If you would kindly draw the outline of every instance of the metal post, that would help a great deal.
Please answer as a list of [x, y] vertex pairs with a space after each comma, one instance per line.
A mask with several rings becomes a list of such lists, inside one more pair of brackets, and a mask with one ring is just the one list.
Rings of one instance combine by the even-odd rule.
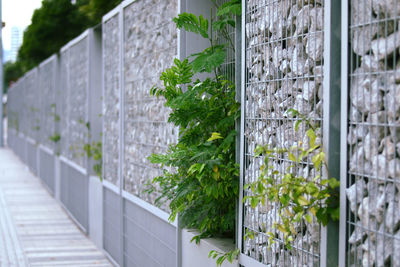
[[120, 266], [125, 266], [124, 257], [124, 251], [125, 253], [124, 244], [124, 233], [125, 235], [124, 226], [124, 199], [122, 194], [124, 187], [124, 151], [124, 53], [124, 19], [123, 15], [124, 9], [121, 5], [118, 13], [119, 19], [119, 23], [120, 37], [119, 35], [120, 43], [119, 55], [120, 61], [120, 67], [119, 65], [120, 73], [119, 81], [120, 83], [120, 110], [119, 114], [120, 124], [120, 129], [119, 164], [119, 186], [120, 208], [120, 228], [121, 232], [120, 237], [120, 258]]
[[241, 38], [239, 47], [243, 51], [240, 56], [240, 59], [237, 60], [237, 64], [240, 60], [240, 88], [240, 94], [241, 110], [240, 123], [239, 142], [240, 173], [239, 182], [239, 194], [238, 225], [238, 229], [237, 233], [238, 237], [237, 242], [237, 246], [242, 253], [243, 229], [243, 194], [244, 172], [244, 133], [245, 111], [244, 106], [246, 102], [245, 99], [245, 81], [246, 63], [245, 58], [246, 54], [245, 51], [246, 39], [245, 35], [246, 1], [242, 0], [242, 7], [241, 22], [240, 20], [242, 30], [240, 34]]
[[[3, 102], [3, 55], [2, 36], [2, 27], [0, 30], [0, 147], [3, 147]], [[0, 0], [0, 22], [2, 25], [2, 18], [1, 14], [2, 12], [1, 8], [2, 4], [2, 1]]]
[[[339, 180], [340, 176], [340, 122], [341, 108], [340, 104], [341, 96], [341, 20], [341, 1], [326, 1], [325, 6], [325, 19], [324, 23], [325, 27], [324, 40], [324, 60], [323, 103], [323, 138], [324, 150], [328, 166], [329, 174], [329, 178], [333, 177]], [[327, 226], [322, 228], [321, 233], [321, 266], [338, 266], [338, 258], [339, 226], [337, 222], [330, 221]]]

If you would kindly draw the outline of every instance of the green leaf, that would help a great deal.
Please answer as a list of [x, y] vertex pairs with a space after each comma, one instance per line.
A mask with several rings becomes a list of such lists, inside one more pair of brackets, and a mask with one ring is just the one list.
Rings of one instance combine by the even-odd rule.
[[172, 20], [176, 23], [177, 28], [181, 29], [182, 28], [183, 28], [187, 31], [195, 33], [200, 34], [202, 37], [207, 38], [209, 37], [208, 32], [208, 20], [206, 19], [201, 15], [197, 18], [194, 14], [183, 12], [185, 13], [177, 14], [179, 15]]
[[217, 12], [217, 16], [230, 15], [234, 15], [238, 16], [241, 15], [241, 1], [239, 0], [233, 0], [223, 4], [219, 7]]
[[294, 156], [295, 155], [291, 153], [291, 152], [287, 153], [289, 154], [289, 160], [296, 162], [297, 162], [297, 158]]
[[223, 45], [220, 45], [216, 46], [207, 48], [203, 51], [200, 53], [195, 54], [191, 55], [196, 58], [191, 62], [191, 64], [195, 73], [203, 72], [207, 72], [209, 73], [222, 64], [225, 60], [226, 56], [226, 52]]
[[313, 129], [308, 129], [306, 132], [306, 134], [309, 138], [310, 142], [310, 146], [313, 147], [315, 146], [316, 137], [317, 137]]
[[308, 214], [307, 214], [304, 216], [306, 221], [311, 224], [312, 222], [312, 217]]
[[250, 198], [250, 203], [253, 208], [255, 208], [259, 203], [258, 199], [254, 197]]
[[213, 132], [211, 136], [207, 141], [210, 142], [218, 139], [222, 139], [223, 138], [220, 133], [216, 132]]
[[309, 200], [307, 200], [304, 196], [300, 195], [297, 200], [300, 205], [305, 206], [309, 205], [310, 204]]

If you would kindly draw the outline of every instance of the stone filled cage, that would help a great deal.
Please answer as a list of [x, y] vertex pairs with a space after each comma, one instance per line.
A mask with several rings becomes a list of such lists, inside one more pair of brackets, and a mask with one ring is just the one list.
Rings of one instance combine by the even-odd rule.
[[[308, 117], [317, 129], [318, 141], [322, 142], [323, 94], [323, 69], [324, 25], [324, 1], [308, 1], [286, 0], [281, 1], [247, 0], [245, 4], [243, 31], [244, 45], [243, 50], [245, 60], [244, 65], [244, 88], [242, 92], [242, 120], [243, 126], [242, 183], [244, 196], [251, 195], [251, 191], [245, 185], [255, 181], [260, 175], [260, 168], [264, 161], [263, 155], [256, 157], [254, 152], [257, 145], [266, 145], [270, 147], [289, 148], [294, 144], [308, 141], [305, 133], [307, 129], [302, 122], [296, 131], [295, 126], [298, 118], [291, 117], [288, 111], [293, 109]], [[321, 227], [314, 219], [311, 224], [303, 220], [297, 225], [295, 239], [291, 242], [292, 250], [285, 249], [283, 235], [273, 228], [273, 223], [279, 220], [277, 203], [267, 201], [265, 205], [259, 204], [256, 208], [252, 208], [249, 201], [245, 201], [242, 207], [241, 221], [242, 241], [241, 250], [250, 266], [256, 262], [273, 266], [320, 266], [320, 239]], [[269, 162], [275, 170], [284, 173], [289, 165], [296, 165], [290, 170], [295, 175], [311, 179], [318, 175], [309, 157], [298, 163], [293, 162], [286, 154]], [[269, 244], [267, 232], [274, 232], [274, 244]], [[244, 238], [250, 232], [255, 238]], [[249, 258], [255, 259], [249, 262]]]
[[60, 149], [61, 155], [77, 164], [81, 167], [87, 168], [87, 159], [83, 147], [89, 140], [89, 129], [90, 131], [89, 118], [88, 96], [89, 84], [89, 30], [88, 30], [60, 49], [60, 82], [57, 88], [58, 92], [60, 110], [59, 114], [60, 132]]
[[[150, 96], [150, 89], [154, 86], [161, 86], [162, 84], [159, 78], [162, 72], [170, 66], [177, 54], [177, 30], [172, 18], [177, 15], [178, 7], [178, 1], [167, 1], [153, 0], [151, 1], [136, 1], [124, 8], [123, 13], [124, 26], [123, 31], [123, 88], [122, 96], [123, 116], [123, 129], [122, 165], [123, 189], [128, 192], [154, 205], [159, 194], [157, 190], [151, 194], [145, 193], [152, 178], [162, 174], [161, 170], [158, 166], [151, 164], [147, 158], [153, 153], [164, 153], [170, 144], [176, 142], [178, 134], [178, 129], [168, 121], [169, 110], [164, 105], [165, 99]], [[168, 212], [168, 205], [161, 205], [161, 209]], [[141, 25], [138, 29], [130, 25]]]
[[347, 234], [346, 257], [346, 266], [400, 266], [400, 130], [399, 112], [400, 104], [400, 64], [398, 59], [400, 55], [400, 31], [399, 27], [400, 11], [400, 1], [370, 0], [348, 0], [349, 19], [348, 32], [350, 46], [348, 52], [348, 92], [347, 149], [347, 187], [345, 191], [347, 198], [346, 230]]

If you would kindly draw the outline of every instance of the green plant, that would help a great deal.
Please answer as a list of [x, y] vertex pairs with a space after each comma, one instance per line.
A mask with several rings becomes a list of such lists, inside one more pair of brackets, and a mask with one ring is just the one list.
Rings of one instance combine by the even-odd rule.
[[58, 122], [60, 121], [60, 117], [56, 112], [56, 103], [55, 105], [54, 103], [50, 105], [52, 112], [51, 110], [50, 116], [52, 116], [54, 121], [54, 122]]
[[210, 251], [208, 257], [213, 259], [217, 258], [216, 262], [217, 264], [217, 266], [221, 266], [224, 261], [227, 260], [231, 263], [235, 260], [240, 253], [240, 249], [234, 249], [236, 250], [232, 250], [226, 253], [222, 253], [214, 250]]
[[[339, 185], [339, 181], [334, 178], [326, 179], [320, 176], [322, 168], [327, 166], [325, 160], [325, 154], [318, 135], [319, 129], [304, 115], [293, 109], [289, 109], [287, 113], [298, 118], [295, 127], [296, 133], [300, 124], [304, 123], [308, 140], [307, 142], [295, 144], [289, 148], [279, 147], [270, 147], [269, 145], [257, 146], [255, 153], [255, 157], [264, 157], [264, 162], [261, 168], [261, 174], [256, 181], [245, 185], [250, 190], [251, 194], [244, 197], [244, 202], [248, 201], [249, 204], [254, 208], [260, 204], [265, 205], [267, 199], [279, 207], [278, 220], [273, 223], [273, 229], [267, 233], [269, 237], [269, 247], [275, 242], [276, 233], [271, 232], [275, 229], [283, 235], [286, 248], [291, 250], [291, 243], [297, 235], [296, 225], [300, 223], [303, 219], [309, 224], [313, 223], [313, 217], [319, 223], [326, 225], [329, 220], [338, 220], [339, 216], [339, 210], [338, 193], [336, 189]], [[315, 177], [304, 177], [296, 173], [296, 166], [305, 162], [311, 161], [315, 170]], [[284, 172], [276, 168], [273, 163], [287, 157], [291, 162]], [[251, 230], [245, 233], [245, 238], [254, 238], [254, 234]]]
[[55, 143], [59, 142], [61, 138], [61, 137], [59, 133], [53, 133], [55, 134], [51, 136], [50, 135], [49, 140]]
[[[92, 141], [92, 143], [85, 143], [82, 148], [88, 159], [92, 158], [95, 162], [93, 165], [93, 170], [100, 179], [101, 181], [102, 179], [102, 142], [100, 141]], [[81, 119], [80, 118], [77, 122], [85, 126], [87, 130], [88, 139], [91, 139], [90, 128], [90, 122], [85, 122]], [[102, 136], [102, 133], [100, 133], [100, 136]]]
[[100, 179], [101, 181], [102, 179], [102, 143], [101, 141], [95, 142], [94, 140], [91, 144], [89, 143], [84, 144], [83, 149], [86, 153], [86, 154], [89, 159], [92, 158], [96, 162], [93, 166], [93, 170]]
[[[208, 236], [234, 236], [235, 228], [236, 207], [239, 188], [239, 166], [235, 162], [235, 122], [239, 115], [240, 104], [235, 101], [235, 83], [223, 75], [220, 69], [226, 58], [226, 52], [230, 44], [216, 44], [213, 35], [221, 33], [229, 25], [235, 22], [226, 18], [235, 5], [235, 14], [240, 13], [240, 1], [234, 0], [218, 8], [219, 17], [211, 19], [211, 25], [205, 17], [186, 13], [179, 14], [174, 20], [178, 27], [197, 34], [210, 41], [210, 46], [203, 51], [193, 55], [188, 59], [181, 61], [175, 58], [173, 66], [163, 72], [160, 79], [163, 83], [163, 87], [152, 87], [150, 94], [166, 98], [165, 106], [171, 109], [168, 121], [179, 127], [179, 138], [177, 144], [171, 145], [165, 154], [154, 154], [149, 157], [151, 162], [165, 167], [162, 175], [153, 179], [153, 187], [147, 191], [153, 192], [155, 183], [160, 189], [161, 195], [156, 202], [169, 201], [169, 206], [171, 211], [170, 220], [175, 220], [178, 213], [180, 222], [183, 227], [199, 229], [200, 234], [191, 239], [197, 242], [202, 238]], [[207, 78], [201, 80], [193, 78], [195, 74], [202, 72], [213, 73]]]

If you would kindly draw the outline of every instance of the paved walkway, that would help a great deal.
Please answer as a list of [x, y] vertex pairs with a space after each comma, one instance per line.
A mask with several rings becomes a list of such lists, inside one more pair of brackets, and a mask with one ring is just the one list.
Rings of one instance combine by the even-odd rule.
[[102, 253], [76, 226], [57, 202], [44, 188], [39, 179], [29, 172], [28, 168], [9, 149], [0, 149], [0, 266], [112, 266]]

